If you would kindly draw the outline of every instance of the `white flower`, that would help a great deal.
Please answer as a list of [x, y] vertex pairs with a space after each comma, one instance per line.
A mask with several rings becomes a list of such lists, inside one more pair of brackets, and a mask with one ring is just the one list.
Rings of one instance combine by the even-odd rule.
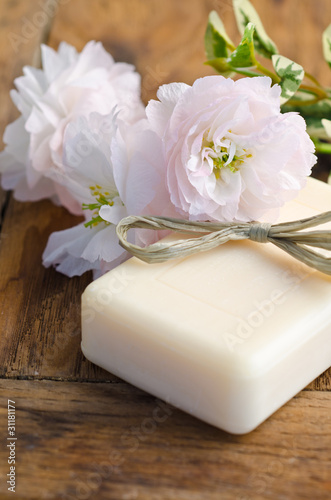
[[133, 66], [123, 63], [115, 63], [113, 59], [104, 49], [101, 43], [92, 42], [88, 43], [79, 55], [73, 46], [61, 42], [58, 52], [46, 46], [42, 45], [42, 71], [28, 66], [23, 69], [24, 76], [15, 79], [16, 90], [11, 91], [11, 96], [22, 116], [7, 127], [3, 141], [8, 145], [0, 157], [0, 171], [3, 172], [2, 184], [5, 189], [14, 189], [14, 196], [20, 200], [35, 200], [47, 197], [57, 199], [73, 213], [81, 213], [81, 207], [66, 189], [65, 184], [60, 185], [54, 180], [55, 174], [63, 172], [62, 158], [63, 138], [67, 125], [79, 116], [88, 116], [92, 112], [98, 112], [106, 116], [115, 107], [126, 122], [133, 123], [144, 116], [144, 109], [140, 99], [140, 77], [134, 70]]
[[[46, 267], [53, 265], [61, 272], [69, 276], [78, 275], [88, 270], [93, 270], [95, 277], [110, 269], [129, 256], [120, 246], [115, 231], [115, 225], [124, 217], [131, 214], [150, 213], [153, 200], [157, 194], [160, 182], [157, 165], [153, 164], [153, 152], [151, 147], [149, 159], [144, 152], [146, 145], [141, 139], [146, 123], [146, 119], [130, 126], [121, 120], [119, 114], [113, 112], [106, 117], [94, 112], [87, 118], [81, 117], [67, 126], [64, 138], [63, 151], [63, 171], [59, 172], [56, 180], [60, 183], [65, 182], [68, 190], [84, 208], [86, 222], [72, 228], [51, 234], [43, 256], [43, 262]], [[138, 241], [151, 242], [157, 237], [150, 230], [137, 235]]]
[[169, 197], [169, 207], [174, 206], [186, 219], [199, 220], [242, 221], [257, 220], [270, 209], [277, 209], [286, 201], [294, 197], [303, 186], [316, 159], [313, 153], [314, 146], [307, 133], [304, 119], [295, 113], [280, 113], [280, 88], [277, 84], [271, 87], [271, 81], [268, 77], [246, 78], [235, 81], [219, 76], [200, 78], [191, 87], [185, 84], [175, 83], [162, 86], [158, 92], [159, 101], [150, 101], [146, 110], [151, 129], [155, 131], [163, 148], [162, 160], [165, 173], [164, 185]]

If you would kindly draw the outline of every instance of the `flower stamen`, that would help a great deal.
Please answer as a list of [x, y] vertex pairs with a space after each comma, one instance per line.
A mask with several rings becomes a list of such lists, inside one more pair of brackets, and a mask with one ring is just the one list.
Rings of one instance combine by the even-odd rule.
[[213, 167], [213, 173], [218, 180], [221, 176], [221, 171], [225, 168], [229, 169], [232, 173], [236, 173], [247, 158], [249, 158], [253, 155], [247, 153], [246, 149], [242, 148], [229, 139], [224, 137], [219, 141], [216, 144], [204, 137], [203, 146], [205, 159], [209, 157], [212, 161]]
[[107, 225], [111, 224], [100, 217], [99, 212], [102, 205], [114, 206], [114, 198], [119, 195], [117, 192], [112, 195], [107, 191], [102, 192], [102, 187], [98, 185], [94, 186], [90, 186], [90, 190], [91, 194], [95, 199], [96, 201], [88, 204], [84, 203], [82, 205], [82, 210], [89, 210], [93, 211], [92, 219], [84, 224], [86, 228], [87, 227], [94, 227], [103, 221]]

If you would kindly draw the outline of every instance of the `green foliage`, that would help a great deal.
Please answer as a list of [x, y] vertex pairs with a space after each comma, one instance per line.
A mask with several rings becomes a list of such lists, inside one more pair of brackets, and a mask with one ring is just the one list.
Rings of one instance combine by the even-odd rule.
[[[215, 11], [210, 14], [205, 37], [205, 44], [207, 60], [206, 64], [210, 65], [219, 73], [226, 77], [237, 74], [252, 77], [264, 75], [269, 76], [274, 84], [279, 84], [281, 88], [281, 103], [283, 111], [298, 111], [307, 122], [307, 129], [315, 143], [317, 151], [331, 153], [331, 145], [320, 141], [328, 140], [331, 144], [331, 91], [323, 87], [313, 76], [306, 73], [301, 65], [279, 54], [276, 45], [266, 32], [259, 16], [249, 0], [233, 0], [234, 11], [239, 31], [243, 37], [237, 47], [228, 36], [223, 23]], [[331, 25], [323, 32], [323, 51], [326, 62], [331, 66]], [[267, 60], [266, 66], [257, 58], [256, 54]]]
[[253, 39], [255, 28], [252, 23], [248, 23], [244, 31], [242, 39], [239, 45], [234, 49], [229, 57], [218, 57], [206, 62], [213, 67], [222, 75], [226, 76], [226, 73], [233, 72], [233, 71], [244, 74], [248, 74], [246, 70], [255, 69], [257, 61], [256, 62], [254, 51], [254, 44]]
[[253, 39], [254, 35], [255, 27], [252, 23], [248, 23], [244, 31], [242, 40], [236, 49], [234, 50], [229, 59], [229, 62], [232, 68], [252, 68], [256, 66], [256, 61], [254, 53], [254, 44]]
[[296, 92], [300, 86], [302, 81], [304, 77], [304, 71], [303, 67], [287, 58], [283, 56], [279, 55], [272, 55], [272, 61], [276, 74], [281, 78], [280, 85], [282, 90], [281, 97], [281, 104], [283, 104], [289, 100]]
[[265, 57], [271, 58], [271, 56], [277, 54], [278, 50], [275, 44], [267, 34], [264, 28], [259, 16], [254, 8], [248, 0], [233, 0], [234, 11], [237, 22], [238, 28], [241, 34], [244, 32], [246, 25], [250, 22], [254, 24], [255, 28], [254, 39], [254, 43], [256, 51]]
[[218, 72], [226, 77], [230, 77], [234, 74], [227, 63], [227, 58], [235, 48], [235, 46], [228, 36], [224, 27], [224, 25], [216, 11], [212, 11], [209, 16], [208, 24], [205, 35], [205, 50], [207, 58], [207, 64], [211, 65]]
[[228, 57], [229, 53], [236, 48], [228, 36], [224, 27], [224, 25], [216, 11], [212, 11], [209, 16], [208, 24], [205, 35], [205, 49], [208, 60], [211, 60], [217, 58]]

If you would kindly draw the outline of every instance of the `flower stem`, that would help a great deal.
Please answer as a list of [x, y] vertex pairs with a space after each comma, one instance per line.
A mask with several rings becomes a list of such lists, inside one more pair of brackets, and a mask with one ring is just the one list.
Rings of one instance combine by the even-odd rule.
[[331, 154], [331, 143], [324, 142], [320, 142], [318, 139], [312, 138], [313, 141], [315, 145], [316, 152], [318, 153]]
[[307, 101], [296, 99], [291, 99], [286, 102], [286, 106], [287, 105], [298, 107], [301, 107], [306, 106], [313, 105], [322, 100], [324, 98], [320, 97], [315, 97], [317, 98], [306, 100]]
[[326, 91], [322, 88], [313, 87], [308, 85], [302, 84], [301, 84], [299, 88], [301, 91], [301, 89], [309, 92], [314, 94], [320, 98], [318, 99], [324, 99], [329, 97]]
[[321, 89], [323, 89], [323, 87], [315, 77], [306, 71], [305, 72], [305, 77], [310, 80], [318, 87]]
[[252, 77], [261, 76], [260, 74], [252, 71], [246, 70], [240, 70], [236, 68], [235, 71], [237, 73], [245, 76]]
[[269, 70], [260, 63], [257, 60], [256, 63], [256, 67], [260, 72], [269, 77], [272, 79], [273, 83], [279, 83], [281, 82], [281, 78], [277, 75]]

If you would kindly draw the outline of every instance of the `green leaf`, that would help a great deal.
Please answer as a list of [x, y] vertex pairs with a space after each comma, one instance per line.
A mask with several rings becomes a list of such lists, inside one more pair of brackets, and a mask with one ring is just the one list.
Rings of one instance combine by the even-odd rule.
[[323, 50], [324, 57], [326, 61], [329, 65], [331, 68], [331, 23], [325, 31], [324, 31], [322, 36]]
[[233, 0], [234, 11], [240, 33], [244, 33], [246, 25], [250, 22], [255, 25], [254, 43], [256, 51], [265, 57], [270, 59], [272, 55], [278, 54], [278, 50], [276, 45], [267, 34], [264, 28], [260, 18], [256, 11], [249, 1], [250, 0]]
[[254, 53], [254, 44], [253, 39], [255, 27], [252, 23], [248, 23], [248, 24], [245, 28], [243, 36], [241, 42], [228, 59], [229, 66], [233, 68], [251, 68], [256, 66], [256, 61]]
[[208, 24], [205, 35], [205, 48], [207, 59], [210, 60], [221, 57], [228, 57], [230, 52], [236, 48], [228, 36], [225, 30], [223, 23], [218, 15], [216, 11], [212, 11], [209, 16]]
[[[253, 35], [254, 33], [254, 24], [250, 23], [246, 26], [242, 40], [229, 57], [219, 57], [208, 61], [205, 63], [211, 66], [222, 75], [227, 76], [234, 71], [241, 72], [245, 74], [251, 73], [244, 70], [256, 67], [256, 61], [254, 53]], [[259, 76], [252, 73], [248, 76]]]
[[272, 55], [272, 62], [275, 70], [277, 74], [281, 79], [280, 85], [282, 90], [281, 95], [281, 104], [283, 104], [289, 100], [296, 92], [300, 86], [304, 76], [304, 70], [302, 66], [281, 55]]

